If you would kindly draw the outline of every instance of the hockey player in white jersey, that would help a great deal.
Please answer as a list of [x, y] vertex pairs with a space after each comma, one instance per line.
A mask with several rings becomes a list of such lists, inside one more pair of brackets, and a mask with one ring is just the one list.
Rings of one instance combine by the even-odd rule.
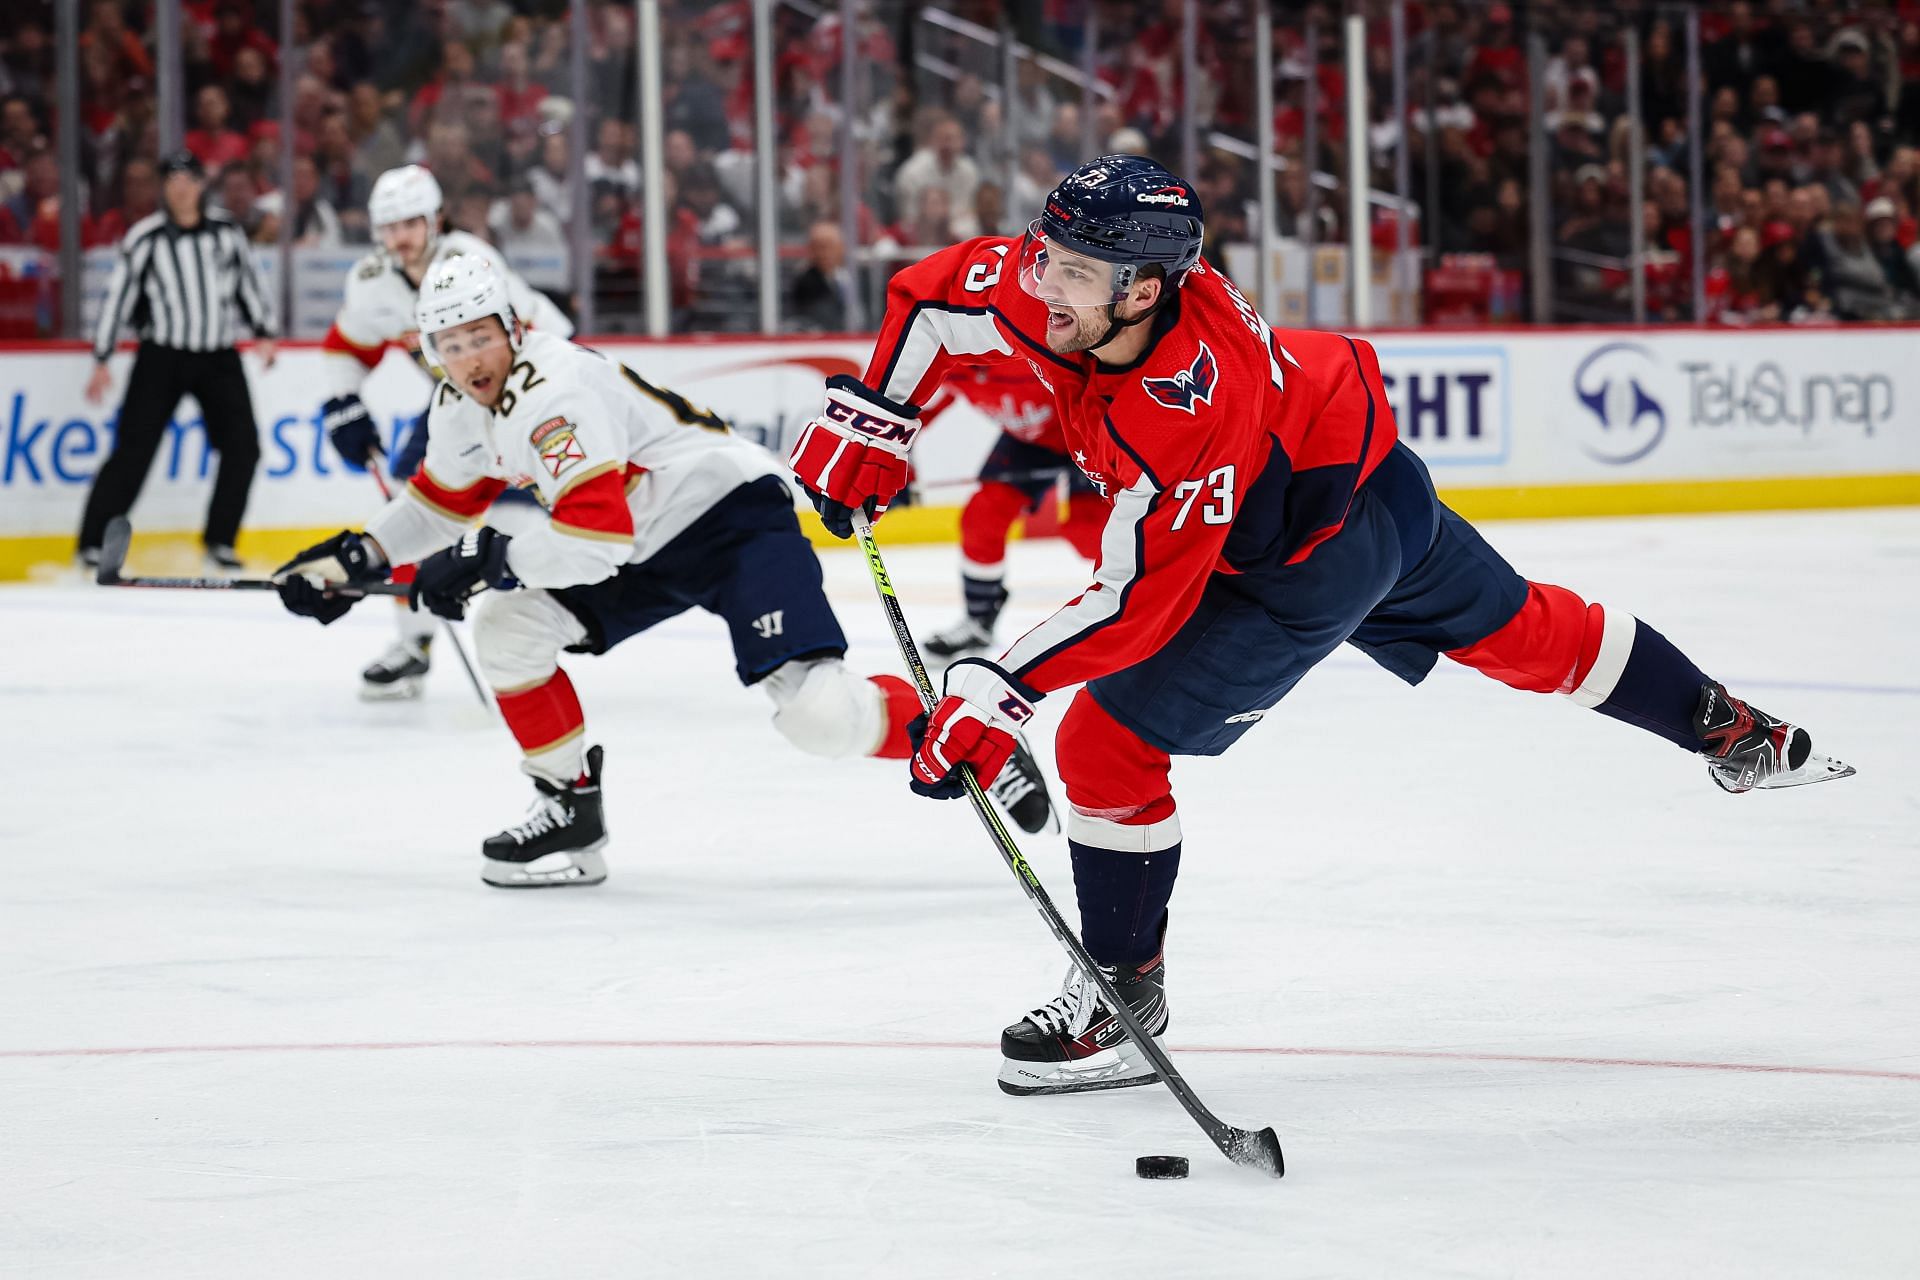
[[[583, 711], [558, 656], [563, 652], [598, 653], [696, 605], [727, 621], [741, 683], [765, 690], [774, 704], [773, 726], [800, 749], [827, 757], [909, 755], [908, 725], [922, 710], [913, 689], [895, 676], [857, 676], [842, 663], [846, 640], [823, 593], [820, 566], [798, 523], [778, 459], [729, 433], [723, 421], [611, 360], [549, 333], [524, 334], [498, 272], [476, 254], [436, 267], [417, 305], [423, 351], [446, 374], [432, 401], [427, 458], [403, 491], [360, 532], [343, 532], [283, 565], [281, 596], [291, 611], [331, 623], [355, 602], [352, 586], [385, 579], [391, 566], [420, 558], [409, 600], [444, 617], [463, 617], [470, 596], [488, 587], [473, 620], [478, 659], [538, 791], [527, 818], [483, 842], [483, 880], [502, 887], [589, 884], [605, 879], [599, 748], [586, 743]], [[531, 485], [549, 512], [546, 524], [515, 536], [470, 524], [510, 485]], [[1038, 772], [1028, 756], [1015, 766]]]
[[[418, 356], [415, 309], [421, 283], [435, 267], [461, 255], [487, 258], [504, 280], [513, 311], [528, 328], [566, 338], [574, 329], [563, 313], [545, 296], [519, 278], [490, 244], [466, 232], [442, 230], [442, 192], [434, 176], [422, 166], [408, 165], [382, 173], [369, 194], [369, 219], [380, 247], [360, 260], [348, 274], [342, 306], [322, 344], [326, 396], [322, 417], [337, 450], [353, 467], [372, 468], [383, 449], [378, 429], [358, 394], [370, 372], [381, 362], [388, 344], [399, 344]], [[399, 635], [394, 645], [362, 672], [361, 695], [372, 700], [417, 697], [429, 667], [434, 618], [402, 607], [397, 613]], [[423, 445], [427, 414], [422, 413], [406, 443], [395, 440], [390, 469], [396, 481], [408, 477]]]

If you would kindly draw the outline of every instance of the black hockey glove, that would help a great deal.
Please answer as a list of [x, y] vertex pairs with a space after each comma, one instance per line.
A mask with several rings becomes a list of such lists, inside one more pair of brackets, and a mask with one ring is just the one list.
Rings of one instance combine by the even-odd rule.
[[514, 583], [506, 562], [510, 537], [486, 525], [470, 531], [457, 543], [419, 562], [408, 599], [411, 607], [417, 610], [423, 605], [433, 614], [451, 620], [463, 619], [467, 599], [482, 586], [503, 590]]
[[[343, 531], [331, 539], [302, 551], [274, 572], [283, 605], [295, 615], [313, 617], [326, 626], [348, 612], [363, 596], [349, 592], [351, 587], [385, 580], [387, 566], [374, 545], [357, 532]], [[349, 588], [346, 594], [334, 588]]]
[[377, 427], [357, 394], [326, 400], [322, 412], [322, 421], [336, 449], [344, 460], [356, 467], [366, 470], [376, 453], [382, 452]]

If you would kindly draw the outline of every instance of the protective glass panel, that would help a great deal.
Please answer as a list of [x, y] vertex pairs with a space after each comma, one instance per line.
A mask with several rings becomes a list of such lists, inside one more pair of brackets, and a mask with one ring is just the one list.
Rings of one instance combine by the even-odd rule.
[[[26, 0], [0, 17], [0, 132], [0, 338], [35, 338], [57, 336], [60, 312], [58, 280], [60, 170], [55, 150], [57, 120], [54, 4], [49, 0]], [[110, 245], [123, 222], [116, 216], [82, 218], [83, 239], [87, 246]], [[104, 69], [96, 74], [96, 83], [111, 84], [113, 59], [95, 59]], [[89, 198], [87, 209], [105, 209]], [[104, 272], [95, 293], [104, 290]], [[135, 36], [133, 46], [145, 50]]]
[[1555, 308], [1551, 320], [1581, 322], [1629, 321], [1634, 315], [1634, 220], [1645, 212], [1632, 206], [1638, 182], [1634, 173], [1624, 20], [1618, 12], [1588, 8], [1535, 14], [1536, 29], [1545, 41], [1543, 120], [1547, 141], [1549, 217]]

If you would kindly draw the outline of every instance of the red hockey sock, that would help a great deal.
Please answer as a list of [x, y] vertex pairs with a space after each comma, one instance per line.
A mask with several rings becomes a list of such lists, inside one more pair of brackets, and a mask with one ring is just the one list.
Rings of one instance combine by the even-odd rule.
[[1030, 505], [1026, 495], [1013, 486], [998, 481], [983, 481], [965, 506], [961, 516], [961, 553], [967, 565], [986, 570], [996, 569], [1004, 560], [1011, 526]]
[[[503, 717], [524, 753], [531, 759], [551, 756], [568, 748], [578, 752], [578, 740], [584, 732], [584, 715], [572, 683], [565, 670], [556, 670], [554, 675], [540, 684], [510, 692], [496, 692], [496, 698]], [[567, 777], [577, 776], [579, 769]]]
[[1578, 686], [1594, 664], [1605, 629], [1605, 612], [1599, 604], [1588, 605], [1577, 594], [1560, 586], [1530, 582], [1527, 598], [1513, 618], [1493, 634], [1474, 645], [1447, 652], [1448, 657], [1515, 688], [1540, 693], [1568, 692]]
[[925, 710], [914, 687], [901, 678], [889, 674], [868, 677], [883, 693], [886, 705], [887, 727], [881, 742], [872, 754], [875, 758], [906, 759], [912, 755], [913, 747], [906, 726]]
[[1067, 516], [1061, 527], [1061, 534], [1085, 559], [1098, 560], [1101, 537], [1110, 508], [1098, 496], [1088, 493], [1077, 493], [1069, 498]]

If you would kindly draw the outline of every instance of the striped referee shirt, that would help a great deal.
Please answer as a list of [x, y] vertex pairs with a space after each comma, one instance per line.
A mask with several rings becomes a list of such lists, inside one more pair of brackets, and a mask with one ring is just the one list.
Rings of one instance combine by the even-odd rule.
[[141, 339], [168, 348], [200, 352], [216, 351], [234, 346], [233, 312], [237, 308], [256, 337], [275, 337], [277, 330], [273, 307], [261, 285], [244, 231], [226, 216], [206, 212], [193, 228], [181, 227], [163, 210], [136, 223], [124, 238], [94, 335], [93, 354], [104, 361], [112, 352], [123, 324], [132, 324]]

